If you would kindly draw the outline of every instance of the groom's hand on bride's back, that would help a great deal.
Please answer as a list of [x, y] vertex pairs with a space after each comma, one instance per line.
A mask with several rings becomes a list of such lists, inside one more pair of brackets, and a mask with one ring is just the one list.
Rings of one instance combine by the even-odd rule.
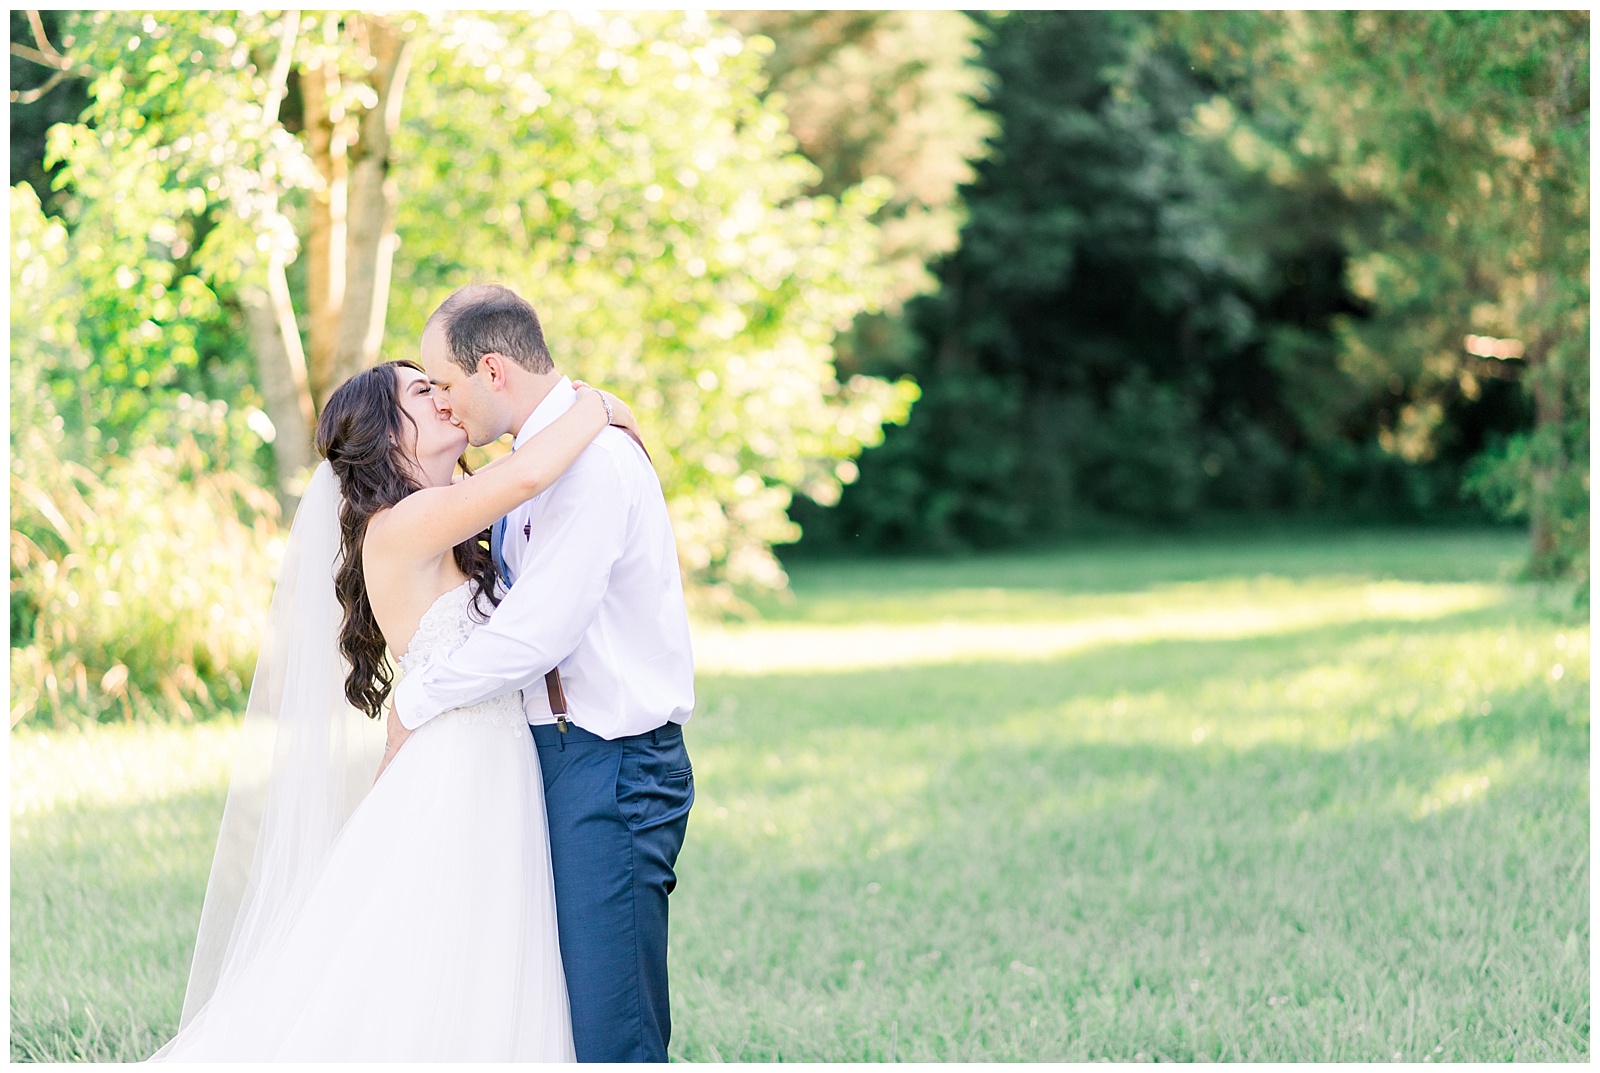
[[387, 734], [384, 755], [374, 777], [374, 785], [392, 762], [400, 749], [413, 732], [405, 728], [398, 718], [394, 703], [391, 701], [386, 717]]

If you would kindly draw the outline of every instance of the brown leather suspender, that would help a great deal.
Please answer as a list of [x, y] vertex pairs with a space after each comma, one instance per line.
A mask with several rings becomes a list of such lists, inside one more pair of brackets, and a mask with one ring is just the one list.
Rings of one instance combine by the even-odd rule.
[[621, 426], [615, 426], [625, 433], [636, 442], [647, 458], [653, 464], [653, 460], [639, 435], [631, 429]]
[[553, 668], [545, 675], [545, 680], [550, 708], [556, 719], [558, 730], [563, 734], [568, 733], [567, 706], [559, 670]]

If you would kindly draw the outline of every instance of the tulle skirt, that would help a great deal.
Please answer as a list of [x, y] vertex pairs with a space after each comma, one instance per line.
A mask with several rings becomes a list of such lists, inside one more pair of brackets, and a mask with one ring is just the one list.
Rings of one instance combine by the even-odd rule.
[[559, 952], [542, 783], [536, 749], [526, 726], [460, 712], [442, 715], [416, 731], [334, 841], [307, 901], [248, 965], [227, 967], [212, 999], [154, 1059], [188, 1061], [573, 1061], [574, 1054], [565, 984]]

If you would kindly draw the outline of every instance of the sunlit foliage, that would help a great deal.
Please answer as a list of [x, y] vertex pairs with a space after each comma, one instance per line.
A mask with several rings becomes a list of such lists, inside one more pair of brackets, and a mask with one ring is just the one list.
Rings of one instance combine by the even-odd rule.
[[30, 715], [39, 722], [146, 717], [192, 717], [242, 703], [277, 550], [277, 503], [244, 473], [258, 440], [237, 410], [177, 392], [123, 434], [123, 444], [74, 412], [81, 403], [92, 416], [97, 384], [86, 371], [96, 364], [90, 341], [75, 331], [78, 309], [94, 299], [69, 261], [70, 240], [62, 225], [44, 218], [30, 188], [23, 184], [11, 194], [11, 293], [14, 311], [11, 330], [10, 619], [11, 723]]
[[996, 132], [995, 117], [980, 106], [992, 76], [977, 60], [982, 29], [964, 13], [946, 10], [762, 10], [718, 13], [742, 32], [764, 36], [762, 66], [768, 78], [766, 93], [784, 111], [801, 152], [818, 167], [815, 191], [836, 196], [875, 175], [891, 183], [887, 199], [874, 216], [879, 226], [879, 256], [891, 269], [894, 281], [890, 294], [893, 304], [937, 286], [926, 265], [956, 247], [965, 211], [957, 190], [974, 177], [971, 162], [986, 153], [985, 140]]
[[836, 197], [805, 194], [817, 171], [797, 154], [781, 111], [759, 99], [760, 59], [735, 32], [701, 17], [647, 13], [618, 17], [565, 13], [532, 18], [444, 14], [433, 19], [399, 146], [402, 189], [424, 192], [401, 201], [401, 272], [391, 305], [390, 353], [412, 354], [423, 320], [449, 288], [478, 279], [502, 279], [539, 308], [559, 367], [617, 391], [636, 407], [657, 460], [688, 572], [725, 598], [739, 588], [781, 586], [783, 574], [767, 548], [800, 535], [784, 513], [792, 488], [836, 499], [842, 466], [864, 446], [880, 441], [882, 424], [904, 420], [917, 389], [868, 377], [835, 378], [830, 343], [858, 312], [875, 308], [887, 285], [872, 217], [885, 196], [881, 183], [859, 183]]
[[[455, 285], [493, 277], [521, 290], [543, 313], [561, 368], [616, 390], [640, 416], [668, 498], [692, 595], [703, 607], [739, 607], [739, 594], [785, 584], [770, 547], [799, 535], [784, 513], [793, 488], [827, 501], [853, 473], [851, 458], [908, 415], [915, 385], [834, 373], [832, 341], [861, 312], [876, 309], [891, 289], [874, 217], [889, 192], [882, 182], [860, 182], [833, 196], [811, 192], [818, 170], [797, 153], [783, 113], [763, 99], [759, 56], [729, 27], [695, 14], [507, 14], [418, 16], [400, 23], [416, 47], [390, 179], [401, 191], [388, 355], [413, 357], [423, 318]], [[23, 645], [14, 714], [56, 708], [63, 680], [86, 715], [116, 717], [123, 695], [228, 696], [247, 665], [275, 521], [257, 488], [292, 492], [298, 464], [287, 446], [248, 309], [276, 269], [305, 248], [309, 207], [322, 186], [297, 123], [296, 77], [329, 64], [348, 67], [343, 108], [367, 107], [358, 61], [322, 16], [193, 11], [84, 13], [65, 18], [60, 43], [91, 76], [85, 115], [48, 134], [57, 187], [48, 221], [31, 187], [13, 189], [13, 472], [24, 504], [13, 516], [13, 643]], [[102, 611], [145, 590], [167, 610]], [[74, 511], [104, 520], [104, 533], [50, 520]], [[286, 280], [302, 313], [309, 280], [292, 264]], [[94, 605], [99, 625], [62, 608]], [[191, 600], [159, 586], [200, 587]]]

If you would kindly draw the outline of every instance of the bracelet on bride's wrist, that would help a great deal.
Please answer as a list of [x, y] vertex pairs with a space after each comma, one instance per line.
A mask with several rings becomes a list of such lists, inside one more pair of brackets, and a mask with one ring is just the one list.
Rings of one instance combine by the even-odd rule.
[[596, 389], [596, 393], [599, 397], [606, 413], [608, 425], [614, 423], [614, 418], [613, 407], [610, 401], [603, 392], [601, 392]]

